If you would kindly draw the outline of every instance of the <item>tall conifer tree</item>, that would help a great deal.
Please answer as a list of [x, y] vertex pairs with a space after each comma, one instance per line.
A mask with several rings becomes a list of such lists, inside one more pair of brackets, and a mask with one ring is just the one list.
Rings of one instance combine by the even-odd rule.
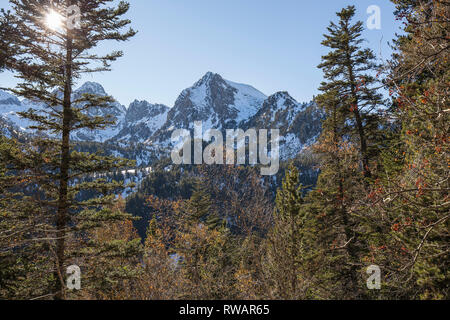
[[381, 103], [381, 96], [374, 87], [377, 79], [371, 75], [376, 71], [375, 56], [371, 50], [362, 47], [363, 22], [351, 23], [355, 13], [355, 6], [350, 6], [337, 13], [339, 19], [338, 23], [331, 22], [322, 44], [332, 50], [322, 58], [322, 62], [318, 67], [323, 70], [325, 79], [319, 89], [323, 92], [316, 100], [326, 113], [326, 118], [323, 123], [323, 131], [314, 149], [320, 156], [320, 164], [321, 172], [316, 189], [309, 197], [313, 204], [312, 208], [316, 213], [317, 222], [323, 230], [319, 237], [319, 245], [325, 257], [322, 279], [335, 289], [336, 297], [360, 298], [362, 293], [359, 272], [365, 249], [364, 212], [357, 209], [356, 202], [365, 195], [371, 179], [374, 175], [374, 165], [370, 162], [375, 160], [378, 153], [380, 119], [376, 111]]
[[268, 244], [267, 261], [266, 265], [271, 283], [274, 287], [271, 294], [278, 299], [305, 299], [309, 281], [305, 281], [306, 272], [301, 272], [307, 269], [305, 261], [309, 255], [308, 248], [308, 243], [311, 242], [312, 235], [308, 223], [313, 220], [308, 218], [308, 213], [302, 209], [304, 202], [302, 194], [303, 188], [299, 182], [299, 173], [297, 168], [291, 163], [281, 186], [277, 192], [276, 201], [276, 205], [273, 216], [274, 225], [268, 237]]
[[359, 291], [358, 270], [357, 266], [360, 262], [360, 254], [363, 247], [361, 240], [360, 221], [352, 211], [355, 200], [360, 197], [363, 183], [363, 175], [360, 174], [358, 148], [346, 139], [347, 130], [344, 121], [347, 112], [339, 99], [337, 92], [329, 91], [317, 97], [317, 102], [323, 109], [326, 115], [322, 125], [322, 132], [314, 148], [315, 153], [319, 156], [320, 173], [316, 188], [308, 195], [309, 209], [314, 213], [317, 226], [321, 231], [318, 236], [316, 249], [322, 253], [319, 257], [322, 268], [319, 272], [318, 279], [332, 289], [333, 295], [327, 297], [356, 297]]
[[[6, 60], [6, 67], [14, 71], [21, 81], [12, 92], [19, 96], [45, 105], [42, 110], [32, 109], [20, 114], [34, 123], [31, 128], [42, 135], [22, 148], [21, 152], [4, 151], [2, 156], [8, 159], [8, 177], [12, 174], [22, 177], [22, 190], [32, 190], [30, 197], [24, 199], [30, 204], [29, 223], [39, 223], [40, 228], [34, 228], [33, 233], [26, 237], [27, 242], [45, 243], [40, 254], [51, 263], [53, 276], [49, 277], [49, 287], [41, 292], [43, 297], [67, 298], [64, 280], [68, 263], [82, 263], [81, 256], [95, 256], [98, 250], [119, 249], [104, 243], [86, 242], [86, 235], [93, 228], [100, 227], [109, 221], [116, 221], [129, 217], [122, 212], [113, 209], [114, 194], [123, 186], [100, 179], [89, 182], [80, 182], [83, 178], [102, 172], [109, 172], [131, 164], [126, 160], [75, 151], [71, 142], [73, 133], [81, 129], [103, 129], [114, 122], [113, 117], [90, 116], [89, 111], [93, 107], [106, 108], [113, 98], [84, 93], [79, 99], [73, 96], [73, 85], [83, 74], [110, 70], [110, 63], [123, 55], [119, 50], [102, 56], [95, 53], [94, 48], [105, 40], [125, 41], [137, 33], [131, 29], [123, 31], [131, 21], [121, 18], [129, 10], [129, 4], [122, 1], [116, 5], [110, 0], [10, 0], [19, 37], [12, 38], [17, 55], [14, 60]], [[89, 200], [78, 201], [76, 195], [83, 190], [95, 190], [100, 195]], [[88, 247], [79, 248], [83, 242]]]
[[363, 24], [360, 20], [353, 24], [351, 20], [355, 14], [355, 6], [350, 6], [337, 13], [339, 20], [338, 24], [331, 22], [325, 35], [322, 45], [331, 49], [329, 53], [322, 57], [322, 62], [318, 67], [323, 70], [325, 80], [321, 85], [320, 90], [324, 92], [334, 91], [342, 103], [340, 107], [346, 111], [343, 119], [348, 129], [348, 133], [359, 145], [362, 170], [366, 178], [371, 176], [370, 160], [374, 155], [375, 132], [378, 128], [378, 118], [375, 112], [381, 101], [381, 96], [374, 87], [376, 80], [371, 74], [375, 71], [376, 66], [374, 53], [369, 49], [362, 47], [363, 40], [361, 36], [363, 29]]

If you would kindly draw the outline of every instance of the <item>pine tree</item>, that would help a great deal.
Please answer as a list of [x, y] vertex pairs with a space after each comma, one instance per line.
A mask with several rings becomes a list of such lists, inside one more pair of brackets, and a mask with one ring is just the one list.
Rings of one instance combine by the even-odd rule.
[[301, 273], [307, 269], [305, 261], [308, 255], [308, 241], [312, 240], [310, 230], [306, 224], [312, 220], [308, 218], [307, 214], [302, 208], [304, 203], [302, 194], [303, 188], [299, 183], [299, 173], [296, 167], [291, 163], [283, 181], [282, 186], [277, 192], [276, 203], [273, 219], [275, 224], [268, 237], [268, 253], [267, 270], [274, 286], [273, 292], [274, 298], [289, 299], [298, 299], [306, 297], [307, 285], [306, 273]]
[[0, 256], [0, 298], [5, 299], [26, 299], [30, 297], [44, 296], [48, 288], [52, 266], [40, 253], [48, 250], [47, 243], [34, 240], [39, 236], [45, 236], [41, 230], [45, 228], [46, 218], [36, 214], [40, 209], [39, 203], [35, 202], [31, 193], [34, 189], [30, 186], [31, 173], [28, 177], [16, 174], [15, 170], [11, 170], [11, 160], [17, 157], [29, 161], [27, 165], [32, 165], [35, 161], [35, 153], [31, 150], [26, 153], [17, 140], [0, 136], [0, 241], [1, 245]]
[[187, 214], [189, 215], [187, 218], [194, 223], [198, 223], [205, 222], [212, 213], [211, 210], [212, 203], [210, 195], [201, 180], [197, 180], [196, 184], [194, 185], [194, 189], [191, 197], [187, 203]]
[[8, 66], [13, 60], [17, 53], [18, 48], [14, 45], [14, 41], [19, 35], [15, 26], [15, 17], [8, 11], [1, 9], [0, 12], [0, 72]]
[[379, 152], [382, 132], [379, 128], [381, 123], [377, 110], [383, 100], [374, 86], [377, 80], [371, 75], [377, 67], [373, 51], [361, 47], [363, 40], [361, 36], [363, 25], [361, 21], [351, 24], [355, 13], [355, 6], [350, 6], [337, 13], [339, 23], [331, 22], [322, 44], [332, 50], [322, 58], [322, 62], [318, 67], [323, 70], [325, 80], [319, 88], [323, 93], [317, 97], [316, 101], [326, 114], [321, 135], [313, 150], [320, 156], [320, 173], [316, 189], [310, 193], [307, 201], [311, 203], [310, 210], [316, 215], [315, 219], [321, 231], [318, 240], [318, 248], [322, 253], [320, 259], [323, 269], [318, 280], [333, 288], [334, 298], [361, 298], [363, 294], [360, 278], [360, 268], [366, 248], [364, 211], [356, 204], [363, 198], [371, 180], [376, 176], [376, 163]]
[[208, 216], [205, 222], [208, 227], [208, 228], [216, 230], [223, 228], [226, 228], [224, 219], [221, 218], [218, 213], [214, 211]]
[[309, 209], [315, 216], [316, 224], [321, 231], [318, 237], [316, 250], [320, 251], [319, 262], [322, 266], [318, 280], [328, 287], [333, 288], [334, 298], [344, 298], [357, 297], [359, 291], [358, 270], [357, 266], [360, 262], [362, 246], [361, 239], [360, 221], [352, 211], [355, 201], [360, 195], [360, 191], [363, 187], [363, 177], [360, 173], [358, 150], [353, 144], [346, 140], [346, 126], [344, 122], [346, 111], [343, 107], [336, 91], [329, 91], [317, 97], [316, 101], [324, 110], [326, 117], [322, 125], [322, 132], [313, 150], [319, 157], [319, 165], [321, 170], [315, 190], [311, 191], [308, 196]]
[[[81, 253], [77, 260], [84, 268], [82, 290], [80, 293], [81, 299], [114, 300], [134, 299], [138, 298], [135, 288], [143, 272], [142, 266], [143, 246], [131, 219], [125, 220], [116, 221], [105, 224], [101, 227], [90, 230], [86, 236], [86, 244], [80, 249], [77, 248]], [[124, 203], [124, 199], [120, 199], [114, 203], [114, 207], [110, 208], [113, 214], [123, 215]]]
[[378, 118], [375, 112], [381, 101], [381, 96], [374, 87], [376, 80], [371, 74], [376, 68], [374, 53], [369, 49], [360, 47], [363, 41], [361, 37], [363, 26], [361, 20], [351, 25], [351, 21], [355, 14], [355, 6], [349, 6], [337, 13], [339, 20], [338, 24], [331, 22], [322, 44], [332, 50], [322, 58], [322, 62], [318, 67], [323, 70], [325, 80], [321, 85], [320, 90], [324, 92], [335, 92], [342, 103], [341, 107], [345, 116], [344, 120], [347, 125], [348, 133], [359, 145], [362, 170], [366, 178], [371, 177], [370, 161], [376, 154], [376, 132], [378, 128]]
[[188, 299], [234, 299], [236, 296], [236, 291], [234, 287], [236, 264], [234, 253], [236, 250], [234, 239], [229, 230], [223, 227], [216, 229], [209, 228], [203, 223], [196, 224], [188, 223], [177, 233], [176, 242], [176, 250], [177, 254], [180, 258], [179, 265], [179, 271], [182, 275], [187, 286], [188, 290], [184, 291], [181, 298]]
[[[30, 109], [20, 115], [36, 123], [31, 128], [42, 135], [27, 144], [20, 153], [7, 150], [1, 155], [9, 160], [8, 174], [23, 178], [22, 190], [30, 190], [32, 195], [24, 199], [33, 208], [29, 218], [39, 222], [40, 228], [26, 238], [28, 243], [36, 241], [43, 243], [40, 254], [52, 265], [53, 274], [50, 278], [45, 297], [60, 299], [67, 297], [64, 280], [67, 265], [76, 261], [83, 253], [78, 246], [84, 239], [83, 235], [109, 222], [130, 218], [126, 213], [112, 210], [116, 192], [122, 187], [120, 183], [109, 182], [104, 179], [81, 182], [83, 178], [99, 172], [109, 172], [131, 164], [121, 159], [75, 151], [71, 142], [71, 135], [79, 129], [103, 129], [115, 121], [112, 117], [106, 119], [99, 116], [90, 116], [88, 112], [92, 107], [107, 108], [113, 98], [87, 94], [75, 99], [73, 93], [74, 82], [84, 74], [109, 70], [111, 62], [122, 56], [120, 51], [101, 56], [92, 51], [96, 46], [106, 40], [125, 41], [135, 34], [135, 30], [122, 31], [131, 21], [120, 18], [129, 10], [129, 3], [121, 2], [114, 7], [111, 0], [65, 0], [55, 1], [11, 0], [15, 21], [15, 27], [20, 37], [13, 37], [13, 45], [17, 54], [14, 60], [6, 60], [6, 67], [14, 71], [21, 81], [12, 92], [19, 96], [45, 104], [44, 110]], [[95, 190], [100, 195], [88, 200], [78, 201], [76, 195], [84, 190]], [[46, 20], [48, 14], [59, 15], [63, 23], [59, 26], [49, 25]], [[80, 9], [81, 15], [79, 23], [74, 20], [73, 5]], [[94, 250], [97, 246], [92, 240], [88, 245]], [[27, 228], [20, 231], [23, 235]], [[14, 219], [9, 223], [14, 224]]]
[[195, 299], [235, 299], [236, 291], [233, 285], [236, 263], [234, 253], [236, 249], [234, 237], [226, 226], [219, 213], [214, 210], [209, 192], [205, 183], [202, 179], [197, 179], [191, 198], [185, 202], [186, 204], [182, 209], [181, 223], [177, 231], [175, 247], [177, 254], [180, 258], [179, 266], [189, 292], [184, 292], [182, 298]]

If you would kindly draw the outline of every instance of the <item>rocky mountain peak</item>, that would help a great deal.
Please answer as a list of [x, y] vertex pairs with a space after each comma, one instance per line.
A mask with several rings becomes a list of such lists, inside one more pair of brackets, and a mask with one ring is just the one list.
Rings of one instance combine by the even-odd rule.
[[277, 92], [268, 97], [269, 101], [271, 99], [280, 99], [282, 98], [287, 99], [294, 100], [294, 98], [286, 91], [280, 91], [278, 92]]
[[149, 139], [156, 131], [160, 129], [167, 119], [167, 115], [170, 108], [162, 104], [152, 104], [144, 100], [140, 101], [138, 100], [134, 100], [127, 109], [123, 125], [121, 131], [112, 139], [128, 146], [130, 142], [137, 142], [141, 143]]
[[161, 144], [166, 145], [170, 139], [170, 134], [173, 129], [192, 129], [195, 121], [202, 121], [204, 130], [212, 128], [220, 130], [237, 128], [241, 122], [253, 116], [261, 107], [264, 101], [267, 97], [262, 93], [251, 86], [234, 82], [224, 79], [221, 75], [211, 72], [207, 72], [201, 79], [194, 83], [194, 85], [182, 91], [175, 103], [174, 107], [169, 110], [166, 122], [151, 140], [157, 142], [165, 141]]
[[125, 117], [125, 121], [129, 123], [130, 122], [135, 122], [147, 118], [155, 117], [163, 113], [166, 113], [169, 109], [168, 107], [162, 104], [152, 104], [145, 100], [140, 101], [135, 99], [130, 105], [128, 109]]
[[106, 94], [105, 90], [102, 85], [96, 82], [92, 82], [88, 81], [89, 82], [86, 82], [79, 88], [74, 92], [79, 93], [84, 93], [100, 95], [104, 96]]
[[271, 102], [283, 100], [284, 101], [291, 101], [296, 102], [296, 100], [286, 91], [279, 91], [269, 96], [267, 100]]
[[219, 74], [208, 71], [204, 76], [193, 85], [193, 87], [200, 87], [203, 85], [209, 85], [212, 83], [224, 83], [224, 80]]

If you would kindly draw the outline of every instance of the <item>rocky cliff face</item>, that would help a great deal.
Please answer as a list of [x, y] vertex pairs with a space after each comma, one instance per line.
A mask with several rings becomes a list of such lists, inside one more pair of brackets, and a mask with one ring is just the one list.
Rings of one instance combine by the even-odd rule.
[[277, 92], [266, 99], [257, 113], [242, 125], [244, 129], [253, 128], [279, 129], [281, 138], [280, 145], [280, 155], [283, 160], [288, 159], [293, 157], [306, 147], [315, 142], [321, 131], [321, 121], [323, 117], [322, 113], [313, 102], [305, 103], [299, 103], [286, 92]]
[[160, 104], [151, 104], [146, 101], [140, 101], [136, 100], [130, 104], [130, 105], [126, 112], [125, 118], [121, 130], [112, 140], [125, 144], [129, 142], [134, 142], [143, 143], [151, 137], [166, 123], [169, 110], [167, 106]]

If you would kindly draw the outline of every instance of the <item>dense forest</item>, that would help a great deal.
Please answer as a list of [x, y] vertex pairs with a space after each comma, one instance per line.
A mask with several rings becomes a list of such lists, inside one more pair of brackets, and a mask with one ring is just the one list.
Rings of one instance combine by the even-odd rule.
[[[350, 6], [339, 11], [327, 28], [321, 43], [327, 51], [318, 67], [324, 74], [315, 102], [325, 115], [319, 140], [292, 161], [283, 163], [277, 176], [262, 177], [257, 166], [222, 165], [176, 166], [168, 159], [154, 160], [152, 171], [126, 200], [121, 196], [126, 178], [110, 176], [135, 165], [128, 160], [105, 154], [97, 144], [76, 144], [69, 138], [74, 130], [106, 128], [113, 121], [85, 113], [89, 108], [106, 106], [113, 98], [85, 94], [75, 102], [71, 98], [74, 82], [84, 74], [108, 71], [123, 52], [95, 55], [92, 50], [105, 41], [131, 41], [136, 32], [128, 26], [132, 23], [123, 17], [130, 7], [125, 1], [115, 6], [111, 0], [77, 0], [84, 14], [82, 26], [62, 32], [49, 30], [38, 18], [43, 0], [10, 0], [13, 12], [0, 11], [0, 69], [14, 72], [22, 80], [11, 92], [20, 97], [43, 102], [48, 106], [45, 112], [29, 111], [20, 115], [37, 123], [34, 130], [45, 134], [22, 138], [0, 135], [0, 299], [374, 299], [449, 299], [450, 272], [449, 169], [449, 32], [450, 6], [449, 1], [394, 0], [397, 19], [403, 22], [403, 32], [392, 41], [394, 56], [380, 64], [374, 52], [364, 46], [363, 23], [354, 19], [356, 7]], [[66, 285], [67, 268], [74, 265], [81, 269], [81, 290], [69, 290]], [[381, 286], [375, 290], [367, 286], [368, 266], [378, 266], [381, 271]], [[70, 6], [73, 1], [58, 1]]]

